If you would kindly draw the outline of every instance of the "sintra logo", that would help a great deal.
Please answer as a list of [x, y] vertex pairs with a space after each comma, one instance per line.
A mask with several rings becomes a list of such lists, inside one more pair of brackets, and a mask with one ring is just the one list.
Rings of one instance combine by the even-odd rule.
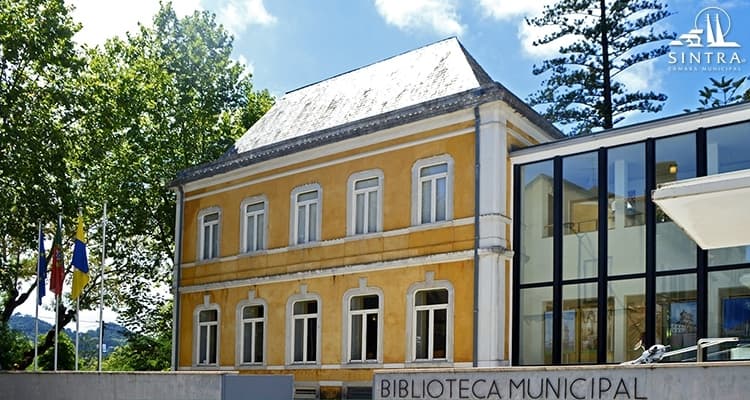
[[737, 50], [742, 46], [738, 43], [726, 39], [732, 28], [730, 15], [723, 9], [714, 6], [705, 8], [695, 16], [694, 28], [687, 32], [679, 35], [678, 39], [670, 42], [671, 50], [668, 54], [670, 71], [705, 72], [739, 72], [746, 59], [742, 58]]

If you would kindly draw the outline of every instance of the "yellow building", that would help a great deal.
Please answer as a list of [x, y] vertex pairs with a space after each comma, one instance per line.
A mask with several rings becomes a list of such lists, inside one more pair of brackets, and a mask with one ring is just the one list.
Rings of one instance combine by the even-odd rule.
[[173, 184], [178, 194], [177, 213], [175, 363], [179, 370], [233, 370], [255, 374], [294, 374], [296, 397], [369, 398], [373, 369], [428, 367], [442, 368], [507, 365], [509, 357], [511, 283], [510, 150], [559, 138], [561, 133], [500, 84], [493, 82], [456, 39], [447, 39], [289, 92], [220, 159], [181, 173]]

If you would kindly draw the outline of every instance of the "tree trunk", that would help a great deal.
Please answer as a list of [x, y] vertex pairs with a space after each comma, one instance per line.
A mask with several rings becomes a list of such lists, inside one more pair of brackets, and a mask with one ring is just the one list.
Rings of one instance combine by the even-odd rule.
[[609, 129], [613, 127], [613, 118], [611, 80], [610, 72], [609, 47], [608, 39], [607, 35], [608, 31], [607, 18], [607, 12], [605, 0], [600, 0], [600, 24], [601, 36], [602, 58], [603, 94], [603, 102], [601, 111], [603, 120], [603, 129]]

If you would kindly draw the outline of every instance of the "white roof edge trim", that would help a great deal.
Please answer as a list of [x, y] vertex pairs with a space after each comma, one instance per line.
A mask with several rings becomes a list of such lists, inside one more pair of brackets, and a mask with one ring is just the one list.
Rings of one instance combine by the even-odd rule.
[[731, 191], [741, 189], [750, 188], [750, 169], [743, 170], [699, 177], [661, 184], [653, 192], [652, 197], [654, 201], [692, 195]]

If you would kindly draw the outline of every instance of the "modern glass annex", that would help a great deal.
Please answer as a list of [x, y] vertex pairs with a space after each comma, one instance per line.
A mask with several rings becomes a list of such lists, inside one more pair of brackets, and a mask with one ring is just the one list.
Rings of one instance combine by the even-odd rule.
[[[702, 337], [736, 336], [750, 342], [750, 246], [705, 251], [700, 248], [651, 201], [651, 192], [661, 183], [750, 168], [750, 122], [741, 122], [664, 135], [631, 134], [635, 129], [627, 130], [614, 146], [597, 143], [595, 134], [587, 146], [572, 140], [576, 152], [565, 151], [566, 141], [557, 142], [553, 158], [548, 151], [536, 160], [526, 159], [514, 166], [514, 235], [515, 240], [512, 361], [514, 365], [613, 363], [636, 358], [642, 351], [640, 347], [660, 343], [676, 349], [693, 345]], [[709, 354], [709, 359], [748, 359], [750, 355], [743, 347]], [[687, 353], [684, 357], [695, 357], [695, 353]]]

